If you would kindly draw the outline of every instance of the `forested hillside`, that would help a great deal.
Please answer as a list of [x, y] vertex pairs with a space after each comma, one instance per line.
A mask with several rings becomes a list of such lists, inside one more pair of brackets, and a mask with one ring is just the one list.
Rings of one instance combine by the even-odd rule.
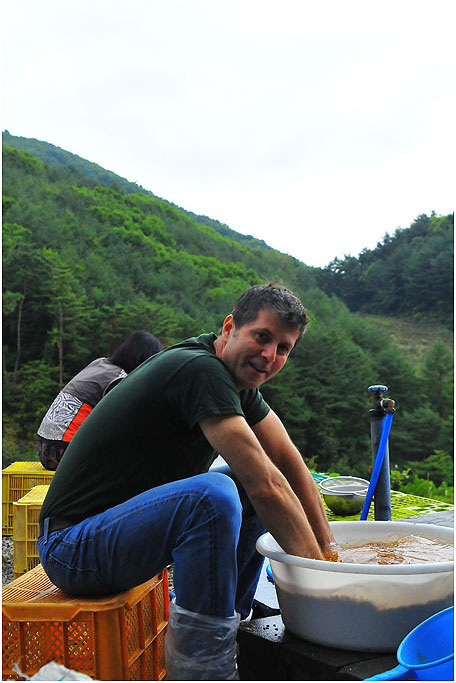
[[417, 370], [381, 327], [350, 312], [345, 303], [317, 287], [321, 272], [270, 248], [257, 239], [231, 239], [233, 231], [219, 223], [184, 211], [148, 192], [125, 187], [86, 174], [83, 166], [45, 163], [26, 151], [3, 147], [3, 364], [4, 456], [7, 460], [32, 452], [36, 427], [60, 387], [90, 360], [109, 353], [120, 340], [131, 331], [143, 328], [156, 334], [165, 345], [204, 331], [217, 331], [237, 296], [251, 284], [279, 279], [300, 295], [312, 318], [309, 330], [281, 374], [264, 387], [263, 392], [285, 423], [309, 465], [321, 471], [335, 470], [366, 477], [371, 460], [367, 386], [379, 383], [386, 384], [398, 406], [390, 443], [393, 467], [404, 468], [409, 461], [420, 463], [438, 485], [452, 479], [452, 353], [448, 346], [438, 340], [428, 350], [421, 369]]
[[413, 314], [416, 318], [423, 317], [441, 321], [451, 327], [453, 323], [454, 215], [438, 216], [419, 215], [408, 229], [397, 229], [392, 237], [388, 233], [374, 250], [364, 249], [357, 258], [351, 256], [335, 260], [319, 273], [318, 284], [325, 292], [342, 298], [351, 310], [390, 315]]
[[[7, 130], [2, 132], [2, 144], [21, 151], [28, 152], [46, 164], [59, 167], [70, 167], [95, 184], [110, 186], [124, 193], [140, 193], [155, 196], [152, 192], [133, 182], [127, 180], [109, 170], [49, 143], [30, 138], [11, 135]], [[251, 236], [238, 233], [219, 221], [193, 213], [168, 201], [162, 200], [174, 208], [179, 208], [183, 213], [201, 225], [212, 227], [222, 235], [240, 243], [270, 249], [263, 240], [259, 240]]]

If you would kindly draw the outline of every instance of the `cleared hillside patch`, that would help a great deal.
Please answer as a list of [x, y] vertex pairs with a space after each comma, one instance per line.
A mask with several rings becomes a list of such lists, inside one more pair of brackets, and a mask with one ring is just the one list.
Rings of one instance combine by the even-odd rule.
[[382, 315], [359, 314], [361, 318], [379, 326], [386, 331], [395, 345], [405, 353], [410, 363], [418, 369], [422, 368], [424, 355], [439, 338], [444, 344], [453, 349], [454, 345], [454, 336], [453, 331], [441, 324], [421, 317], [410, 318], [390, 317]]

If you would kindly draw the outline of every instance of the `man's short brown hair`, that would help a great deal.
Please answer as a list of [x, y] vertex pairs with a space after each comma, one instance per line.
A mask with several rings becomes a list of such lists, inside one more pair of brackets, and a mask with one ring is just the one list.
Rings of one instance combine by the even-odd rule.
[[236, 327], [240, 327], [255, 320], [262, 309], [271, 309], [275, 311], [286, 326], [299, 332], [297, 343], [302, 338], [310, 318], [298, 297], [291, 290], [280, 284], [270, 283], [266, 285], [254, 285], [244, 292], [239, 298], [231, 312]]

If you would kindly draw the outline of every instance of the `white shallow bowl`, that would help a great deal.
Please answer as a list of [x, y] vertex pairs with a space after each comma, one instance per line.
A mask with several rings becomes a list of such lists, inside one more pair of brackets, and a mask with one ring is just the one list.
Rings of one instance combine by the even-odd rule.
[[343, 493], [343, 495], [348, 495], [358, 493], [365, 496], [366, 493], [369, 486], [369, 481], [362, 478], [351, 476], [337, 476], [333, 477], [329, 477], [322, 480], [319, 483], [320, 488], [332, 493]]
[[[409, 565], [379, 565], [336, 563], [299, 557], [285, 553], [270, 534], [266, 533], [257, 540], [257, 550], [269, 559], [284, 624], [290, 631], [306, 640], [322, 645], [355, 651], [378, 652], [395, 652], [403, 638], [422, 621], [453, 604], [454, 562], [432, 562]], [[437, 525], [376, 521], [338, 521], [329, 523], [337, 543], [360, 544], [371, 541], [385, 541], [412, 535], [454, 543], [454, 529]]]
[[356, 514], [362, 510], [369, 484], [369, 481], [361, 478], [349, 476], [340, 476], [323, 479], [319, 484], [321, 493], [328, 507], [338, 516], [351, 516]]

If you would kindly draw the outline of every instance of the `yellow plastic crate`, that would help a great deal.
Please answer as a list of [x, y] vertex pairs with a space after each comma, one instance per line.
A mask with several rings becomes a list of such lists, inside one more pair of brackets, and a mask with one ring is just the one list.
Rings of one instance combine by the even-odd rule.
[[14, 579], [37, 566], [39, 563], [39, 558], [36, 545], [36, 541], [38, 536], [38, 521], [42, 504], [49, 488], [49, 485], [39, 485], [34, 487], [18, 501], [13, 503], [14, 515], [14, 528], [13, 532], [14, 552]]
[[45, 573], [40, 564], [2, 589], [2, 680], [25, 680], [12, 670], [16, 662], [24, 675], [31, 676], [47, 663], [53, 661], [98, 680], [116, 681], [133, 680], [162, 680], [165, 676], [164, 642], [168, 616], [168, 585], [166, 569], [150, 580], [130, 590], [112, 596], [83, 598], [68, 596], [55, 587]]
[[40, 462], [14, 462], [2, 471], [2, 535], [13, 535], [14, 525], [14, 514], [13, 503], [19, 500], [35, 486], [40, 485], [49, 485], [53, 479], [54, 472], [44, 468]]

